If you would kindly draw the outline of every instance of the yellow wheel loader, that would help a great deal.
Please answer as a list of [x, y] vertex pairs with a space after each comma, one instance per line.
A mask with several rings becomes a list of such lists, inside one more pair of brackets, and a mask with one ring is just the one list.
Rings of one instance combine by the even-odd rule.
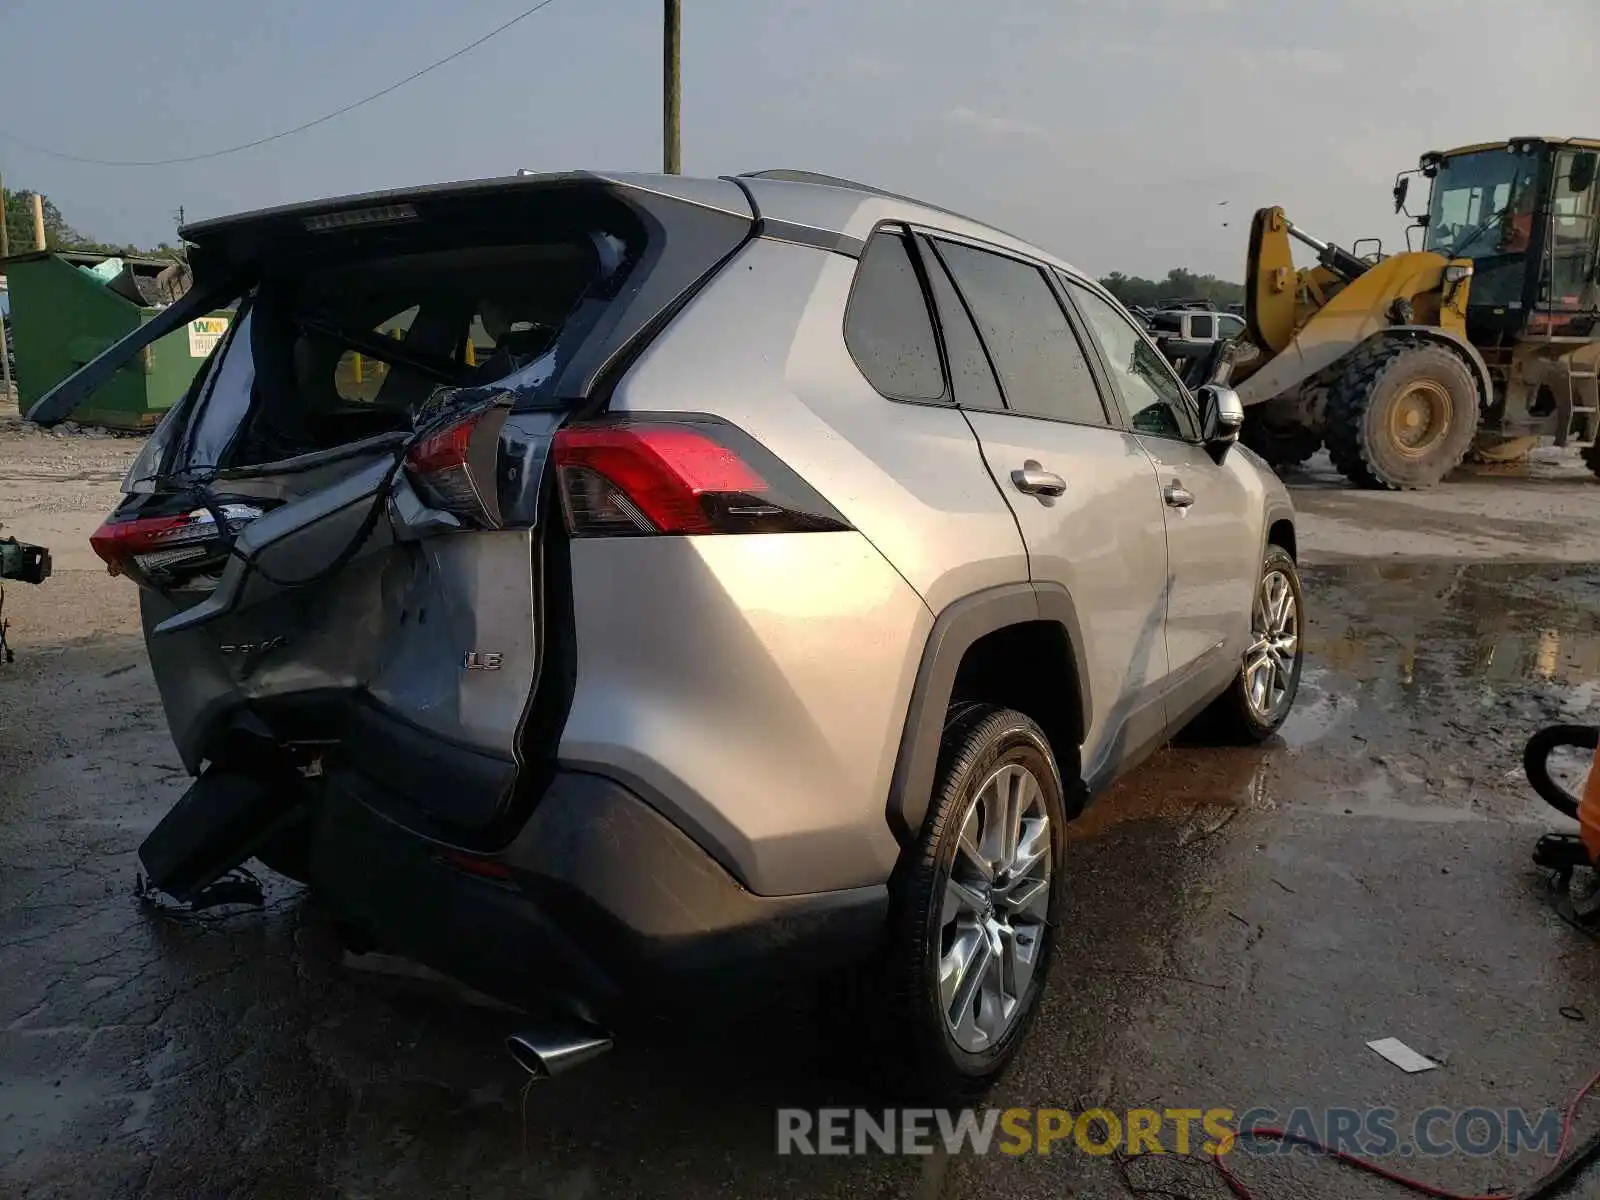
[[[1276, 467], [1295, 465], [1326, 444], [1335, 467], [1358, 486], [1395, 489], [1430, 488], [1468, 457], [1499, 461], [1524, 454], [1545, 437], [1560, 445], [1588, 442], [1583, 459], [1600, 476], [1600, 451], [1593, 445], [1600, 422], [1600, 282], [1596, 271], [1600, 252], [1600, 140], [1519, 138], [1423, 155], [1418, 170], [1399, 174], [1393, 192], [1397, 212], [1403, 212], [1413, 174], [1431, 181], [1427, 211], [1414, 216], [1423, 248], [1394, 254], [1350, 252], [1297, 229], [1280, 208], [1261, 209], [1253, 219], [1248, 256], [1245, 342], [1235, 356], [1230, 380], [1246, 406], [1245, 442]], [[1316, 251], [1316, 265], [1297, 270], [1291, 253], [1294, 240]]]

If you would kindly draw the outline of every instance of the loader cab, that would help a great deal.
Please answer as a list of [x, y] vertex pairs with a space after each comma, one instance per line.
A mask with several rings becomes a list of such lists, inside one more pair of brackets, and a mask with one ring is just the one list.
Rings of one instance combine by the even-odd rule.
[[1595, 275], [1600, 235], [1600, 141], [1526, 138], [1424, 155], [1420, 172], [1432, 181], [1423, 248], [1454, 258], [1473, 259], [1474, 269], [1468, 297], [1467, 321], [1470, 340], [1482, 344], [1506, 339], [1549, 340], [1589, 340], [1600, 335], [1600, 292]]

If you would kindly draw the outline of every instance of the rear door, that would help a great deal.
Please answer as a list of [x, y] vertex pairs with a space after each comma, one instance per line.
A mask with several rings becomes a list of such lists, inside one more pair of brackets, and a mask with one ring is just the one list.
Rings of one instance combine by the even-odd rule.
[[991, 469], [1021, 528], [1034, 581], [1066, 592], [1078, 617], [1076, 652], [1085, 658], [1089, 682], [1082, 770], [1094, 788], [1148, 751], [1160, 739], [1166, 722], [1159, 693], [1168, 668], [1164, 637], [1166, 557], [1162, 512], [1151, 462], [1130, 434], [1116, 425], [1098, 390], [1082, 345], [1041, 266], [985, 247], [941, 236], [922, 240], [955, 378], [968, 388], [961, 400]]
[[1166, 523], [1170, 582], [1166, 635], [1172, 673], [1171, 719], [1178, 721], [1232, 678], [1248, 640], [1250, 609], [1260, 571], [1262, 503], [1230, 459], [1218, 464], [1201, 444], [1198, 415], [1190, 397], [1159, 351], [1138, 331], [1131, 319], [1102, 295], [1078, 281], [1061, 276], [1094, 339], [1120, 405], [1141, 447], [1155, 464]]

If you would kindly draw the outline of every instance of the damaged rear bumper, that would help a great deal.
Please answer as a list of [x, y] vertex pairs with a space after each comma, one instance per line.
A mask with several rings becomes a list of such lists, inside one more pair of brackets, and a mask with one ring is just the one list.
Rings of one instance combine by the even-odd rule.
[[586, 1018], [616, 1025], [640, 1015], [684, 1015], [760, 1002], [788, 984], [870, 955], [880, 940], [888, 905], [886, 886], [785, 897], [760, 897], [749, 892], [681, 831], [621, 784], [594, 774], [560, 772], [515, 841], [493, 856], [466, 856], [424, 839], [386, 817], [369, 781], [351, 774], [332, 774], [315, 820], [310, 873], [321, 896], [346, 922], [380, 948], [417, 960], [490, 995], [522, 1006], [561, 1002]]

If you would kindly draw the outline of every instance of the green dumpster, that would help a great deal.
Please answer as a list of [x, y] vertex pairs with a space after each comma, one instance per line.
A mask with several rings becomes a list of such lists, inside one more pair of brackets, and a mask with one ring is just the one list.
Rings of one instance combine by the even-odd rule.
[[[124, 257], [121, 270], [107, 280], [115, 266], [107, 255], [60, 251], [38, 251], [0, 259], [0, 273], [8, 279], [19, 410], [24, 413], [51, 387], [154, 317], [170, 294], [171, 260]], [[198, 319], [147, 347], [103, 386], [71, 418], [78, 423], [132, 431], [150, 427], [182, 396], [231, 317], [221, 311]]]

